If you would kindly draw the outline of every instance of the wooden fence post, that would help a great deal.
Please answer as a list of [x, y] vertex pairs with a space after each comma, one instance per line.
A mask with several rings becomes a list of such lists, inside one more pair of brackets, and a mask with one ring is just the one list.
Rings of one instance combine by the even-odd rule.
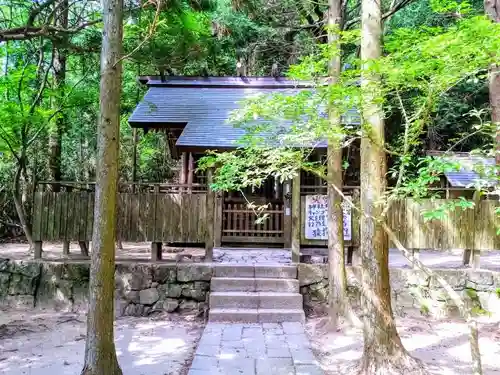
[[162, 260], [162, 242], [152, 242], [151, 245], [151, 259], [153, 262], [157, 261]]
[[214, 205], [215, 203], [214, 212], [214, 247], [220, 247], [222, 240], [222, 226], [223, 216], [222, 218], [223, 212], [223, 193], [219, 192], [215, 193]]
[[284, 187], [283, 191], [284, 199], [283, 198], [284, 204], [284, 219], [283, 223], [284, 243], [284, 248], [290, 249], [292, 245], [292, 237], [292, 210], [291, 205], [292, 207], [291, 197], [292, 199], [291, 186], [292, 184], [290, 180], [284, 182], [283, 188]]
[[291, 208], [292, 212], [291, 227], [291, 240], [292, 262], [295, 263], [300, 263], [300, 250], [301, 228], [301, 207], [300, 184], [300, 170], [297, 175], [293, 179], [292, 185]]
[[70, 242], [66, 240], [64, 240], [63, 243], [63, 255], [65, 256], [69, 256], [70, 254]]
[[474, 205], [472, 219], [472, 223], [471, 228], [463, 228], [470, 231], [470, 235], [468, 238], [470, 242], [469, 244], [469, 248], [464, 250], [464, 265], [470, 265], [473, 270], [480, 269], [480, 250], [476, 246], [476, 233], [478, 230], [476, 227], [476, 223], [479, 222], [479, 207], [481, 200], [480, 191], [476, 190], [473, 196]]
[[214, 225], [216, 220], [215, 203], [216, 201], [215, 196], [215, 192], [211, 188], [213, 177], [213, 173], [212, 169], [207, 169], [207, 178], [206, 182], [207, 186], [206, 209], [206, 229], [205, 252], [205, 261], [211, 262], [213, 259], [214, 237]]
[[42, 259], [42, 241], [35, 241], [34, 244], [34, 259]]
[[189, 153], [188, 162], [188, 173], [187, 177], [188, 191], [190, 193], [192, 193], [192, 187], [194, 179], [194, 172], [195, 166], [193, 153], [191, 152]]

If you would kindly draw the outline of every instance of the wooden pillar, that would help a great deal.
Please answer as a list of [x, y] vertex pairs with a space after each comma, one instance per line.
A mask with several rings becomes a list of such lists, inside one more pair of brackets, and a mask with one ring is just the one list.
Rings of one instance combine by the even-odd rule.
[[[132, 157], [133, 161], [132, 166], [132, 182], [136, 182], [137, 180], [137, 143], [138, 139], [137, 134], [137, 128], [133, 128], [133, 153]], [[134, 184], [134, 188], [135, 190], [135, 186]]]
[[208, 169], [206, 173], [207, 180], [206, 181], [207, 185], [206, 212], [206, 229], [205, 252], [205, 261], [210, 262], [213, 260], [214, 236], [215, 210], [215, 201], [216, 203], [215, 192], [209, 187], [212, 183], [213, 177], [213, 173], [212, 169]]
[[63, 243], [63, 256], [69, 256], [70, 254], [70, 242], [65, 240]]
[[222, 192], [217, 192], [219, 193], [214, 194], [214, 226], [213, 224], [214, 232], [214, 247], [221, 247], [222, 237], [223, 205], [223, 201], [224, 201]]
[[34, 244], [34, 259], [42, 259], [42, 241], [35, 241]]
[[284, 248], [291, 249], [292, 224], [291, 191], [291, 180], [286, 180], [283, 185], [284, 219], [283, 223], [284, 237]]
[[194, 179], [194, 157], [192, 152], [189, 153], [188, 162], [188, 171], [187, 178], [188, 190], [191, 194], [192, 190], [192, 186]]
[[300, 171], [293, 179], [292, 185], [291, 200], [291, 211], [292, 215], [291, 220], [291, 240], [292, 262], [295, 263], [300, 263], [300, 249], [301, 227], [301, 207], [300, 184]]
[[[181, 168], [180, 166], [179, 180], [179, 184], [183, 185], [187, 183], [187, 154], [186, 152], [182, 152], [181, 155], [180, 162]], [[180, 190], [184, 190], [183, 188]]]
[[474, 204], [473, 213], [473, 219], [468, 238], [467, 237], [469, 244], [468, 249], [464, 249], [464, 265], [470, 265], [473, 270], [480, 269], [480, 251], [476, 247], [476, 233], [477, 231], [476, 224], [479, 220], [478, 214], [480, 213], [479, 206], [481, 202], [481, 196], [480, 191], [475, 190], [473, 197]]
[[152, 242], [151, 245], [151, 261], [155, 262], [156, 261], [162, 260], [162, 242]]

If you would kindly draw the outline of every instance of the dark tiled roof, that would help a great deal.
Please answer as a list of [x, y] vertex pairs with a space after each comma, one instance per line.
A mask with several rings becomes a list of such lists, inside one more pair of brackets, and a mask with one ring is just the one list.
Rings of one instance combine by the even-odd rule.
[[160, 81], [160, 77], [154, 76], [150, 76], [148, 77], [141, 77], [140, 80], [145, 81], [149, 87], [234, 87], [242, 87], [247, 88], [251, 87], [262, 88], [303, 88], [312, 86], [311, 82], [291, 80], [284, 77], [210, 77], [196, 77], [174, 76], [167, 76], [164, 81]]
[[492, 187], [495, 183], [493, 178], [489, 177], [495, 164], [494, 158], [490, 158], [474, 155], [468, 155], [452, 154], [444, 157], [443, 159], [460, 164], [460, 170], [445, 172], [445, 175], [452, 187], [473, 187], [477, 185], [488, 187]]
[[[199, 81], [190, 84], [178, 79], [176, 84], [169, 85], [169, 82], [161, 82], [151, 81], [147, 83], [150, 87], [143, 100], [137, 107], [129, 119], [129, 123], [135, 126], [147, 127], [147, 124], [155, 123], [170, 124], [186, 124], [184, 129], [176, 144], [182, 147], [223, 148], [233, 148], [237, 146], [237, 142], [245, 133], [244, 129], [234, 127], [227, 121], [232, 111], [240, 107], [240, 102], [257, 95], [278, 92], [290, 93], [292, 95], [301, 89], [292, 89], [288, 88], [250, 85], [246, 86], [227, 86], [227, 79], [219, 85], [208, 85]], [[350, 115], [351, 123], [360, 122], [354, 110]], [[325, 143], [316, 146], [324, 147]], [[271, 82], [275, 82], [275, 78], [271, 78]], [[265, 84], [261, 80], [260, 85]]]

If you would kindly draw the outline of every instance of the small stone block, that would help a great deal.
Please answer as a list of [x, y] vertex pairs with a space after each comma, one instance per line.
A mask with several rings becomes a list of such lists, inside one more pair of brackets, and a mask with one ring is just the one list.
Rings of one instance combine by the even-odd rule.
[[304, 334], [304, 328], [302, 324], [298, 322], [283, 322], [282, 326], [285, 333], [286, 334]]
[[215, 268], [215, 277], [227, 277], [248, 278], [253, 278], [255, 275], [254, 266], [248, 265], [216, 265]]
[[270, 278], [291, 279], [295, 279], [297, 276], [297, 266], [287, 266], [265, 265], [255, 265], [255, 277], [260, 278]]
[[191, 369], [198, 369], [202, 370], [207, 369], [216, 369], [217, 367], [217, 358], [213, 357], [195, 355], [191, 365]]
[[196, 351], [196, 355], [199, 356], [217, 357], [220, 353], [220, 347], [215, 345], [199, 345]]
[[189, 375], [222, 375], [222, 372], [220, 372], [220, 369], [216, 368], [213, 368], [209, 369], [204, 369], [206, 370], [200, 369], [191, 369], [188, 374]]
[[239, 359], [246, 358], [249, 356], [244, 348], [238, 348], [224, 347], [224, 346], [220, 349], [220, 353], [218, 358], [221, 360], [227, 360], [239, 358]]
[[324, 375], [324, 373], [319, 366], [315, 365], [297, 365], [296, 368], [296, 375]]
[[256, 375], [269, 375], [273, 374], [286, 375], [295, 375], [295, 371], [291, 359], [287, 358], [269, 358], [265, 359], [257, 359]]
[[287, 347], [283, 347], [279, 348], [270, 348], [267, 350], [267, 354], [269, 358], [291, 358], [291, 354]]
[[294, 365], [317, 365], [317, 361], [311, 350], [307, 348], [303, 348], [299, 350], [291, 350], [291, 354], [293, 361]]

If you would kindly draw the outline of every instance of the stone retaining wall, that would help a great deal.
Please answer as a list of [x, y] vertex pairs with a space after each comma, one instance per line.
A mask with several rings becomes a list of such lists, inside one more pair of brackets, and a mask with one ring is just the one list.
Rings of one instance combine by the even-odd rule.
[[[118, 316], [125, 315], [142, 316], [158, 311], [203, 314], [208, 307], [208, 294], [213, 273], [213, 265], [192, 263], [156, 264], [118, 263], [115, 269], [115, 311]], [[66, 311], [86, 311], [88, 296], [89, 265], [85, 263], [70, 263], [23, 261], [0, 259], [0, 307], [4, 306], [52, 309]], [[391, 268], [391, 282], [394, 314], [401, 316], [411, 311], [439, 317], [457, 315], [456, 307], [437, 282], [420, 272], [411, 269]], [[486, 271], [450, 270], [435, 270], [479, 312], [500, 315], [500, 272]], [[328, 294], [327, 264], [299, 264], [298, 269], [300, 290], [304, 297], [304, 306], [307, 313], [325, 311]], [[348, 267], [348, 279], [349, 293], [354, 305], [359, 305], [360, 287], [360, 269], [356, 267]]]
[[[143, 316], [158, 311], [175, 312], [173, 311], [202, 314], [208, 306], [206, 302], [212, 276], [212, 266], [192, 263], [180, 264], [133, 264], [124, 263], [115, 265], [115, 311], [118, 316], [124, 315]], [[69, 263], [22, 261], [0, 259], [0, 306], [35, 308], [45, 308], [66, 311], [87, 310], [89, 274], [89, 263]]]
[[[416, 311], [422, 314], [437, 317], [446, 317], [458, 315], [458, 310], [445, 291], [435, 279], [426, 276], [423, 272], [411, 269], [391, 268], [390, 275], [393, 311], [396, 315], [403, 316], [410, 311]], [[481, 271], [442, 269], [433, 271], [443, 277], [465, 300], [478, 314], [485, 314], [500, 315], [500, 272], [483, 270]], [[328, 294], [327, 264], [299, 264], [298, 274], [301, 291], [304, 297], [304, 306], [307, 313], [325, 311]], [[347, 272], [349, 296], [354, 306], [359, 306], [361, 278], [361, 269], [357, 267], [348, 267]]]

